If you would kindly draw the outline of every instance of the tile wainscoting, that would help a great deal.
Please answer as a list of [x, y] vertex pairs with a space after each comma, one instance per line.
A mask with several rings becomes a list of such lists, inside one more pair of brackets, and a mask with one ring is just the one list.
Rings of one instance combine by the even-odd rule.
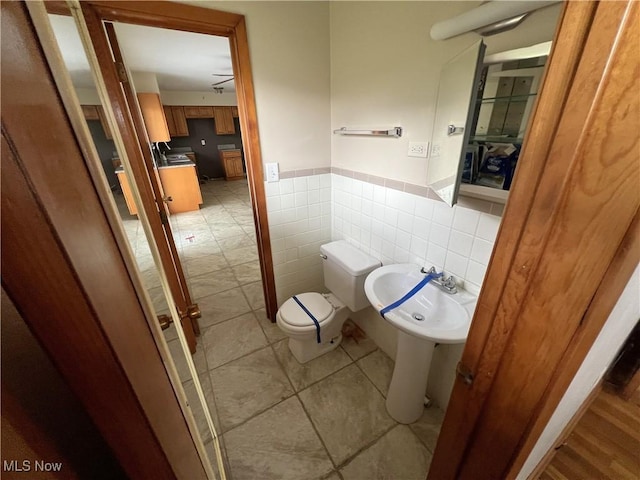
[[292, 295], [307, 291], [324, 291], [322, 267], [319, 246], [331, 240], [331, 175], [326, 168], [297, 171], [299, 175], [282, 172], [280, 182], [265, 183], [268, 215], [278, 304], [280, 305]]
[[[327, 241], [344, 239], [387, 264], [392, 263], [413, 263], [423, 266], [433, 266], [455, 276], [465, 289], [478, 293], [482, 284], [500, 223], [503, 205], [462, 197], [459, 203], [452, 208], [443, 203], [429, 188], [334, 167], [330, 171], [326, 168], [282, 172], [280, 182], [265, 183], [278, 299], [279, 305], [293, 294], [308, 291], [325, 291], [319, 247]], [[461, 355], [464, 345], [440, 345], [435, 351], [427, 392], [442, 409], [446, 408], [455, 376], [455, 366]], [[396, 330], [369, 308], [355, 314], [353, 318], [375, 343], [393, 359], [396, 353]]]

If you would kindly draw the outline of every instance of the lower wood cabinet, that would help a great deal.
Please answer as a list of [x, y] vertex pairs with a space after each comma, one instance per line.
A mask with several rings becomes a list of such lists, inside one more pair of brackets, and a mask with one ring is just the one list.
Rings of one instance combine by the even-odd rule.
[[158, 168], [158, 172], [167, 202], [170, 213], [179, 213], [199, 210], [199, 207], [203, 202], [195, 166], [193, 165], [185, 165], [187, 166], [163, 167]]
[[244, 178], [245, 177], [242, 160], [242, 156], [240, 150], [222, 150], [220, 152], [225, 172], [225, 180], [232, 180]]

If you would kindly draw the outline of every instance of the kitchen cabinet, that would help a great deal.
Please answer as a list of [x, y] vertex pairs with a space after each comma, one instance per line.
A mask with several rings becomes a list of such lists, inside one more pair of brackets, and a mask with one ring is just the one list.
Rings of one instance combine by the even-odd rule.
[[214, 118], [214, 107], [210, 106], [184, 106], [184, 111], [186, 118]]
[[137, 215], [137, 209], [133, 199], [133, 195], [127, 178], [123, 170], [116, 173], [128, 210], [131, 215]]
[[103, 130], [107, 139], [112, 139], [111, 131], [107, 123], [105, 115], [104, 110], [101, 105], [81, 105], [81, 107], [85, 120], [99, 120], [101, 124]]
[[203, 202], [196, 171], [195, 165], [179, 165], [177, 166], [159, 167], [158, 172], [164, 193], [167, 200], [167, 204], [170, 214], [179, 213], [199, 210], [199, 206]]
[[225, 180], [234, 180], [244, 178], [245, 175], [243, 167], [241, 151], [236, 149], [237, 150], [221, 150], [220, 153], [222, 159], [225, 172]]
[[170, 141], [170, 136], [164, 111], [159, 95], [156, 93], [138, 93], [137, 95], [148, 136], [151, 142], [166, 142]]
[[235, 118], [239, 118], [239, 113], [238, 108], [237, 106], [233, 106], [232, 109], [232, 116]]
[[233, 118], [233, 107], [227, 106], [221, 107], [215, 107], [215, 127], [217, 135], [227, 135], [236, 133]]
[[163, 106], [165, 116], [169, 133], [171, 138], [189, 136], [189, 132], [183, 106]]

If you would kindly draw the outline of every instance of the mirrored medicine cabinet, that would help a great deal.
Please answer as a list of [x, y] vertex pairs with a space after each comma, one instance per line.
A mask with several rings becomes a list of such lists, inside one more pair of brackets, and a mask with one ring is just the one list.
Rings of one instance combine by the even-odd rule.
[[546, 42], [527, 47], [484, 56], [485, 47], [482, 41], [478, 41], [444, 65], [441, 73], [436, 108], [431, 156], [429, 162], [427, 183], [450, 207], [457, 203], [459, 194], [501, 203], [506, 202], [531, 113], [533, 109], [552, 42]]

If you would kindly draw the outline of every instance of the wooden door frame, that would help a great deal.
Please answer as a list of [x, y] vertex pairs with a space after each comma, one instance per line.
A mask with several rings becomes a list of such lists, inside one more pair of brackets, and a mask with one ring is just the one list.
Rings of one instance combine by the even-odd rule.
[[[635, 180], [638, 174], [638, 99], [630, 95], [629, 79], [638, 60], [629, 54], [637, 34], [637, 5], [630, 2], [567, 2], [563, 12], [536, 108], [533, 114], [510, 195], [461, 362], [474, 377], [471, 387], [457, 377], [430, 469], [429, 479], [470, 478], [516, 478], [639, 261], [637, 237], [639, 200]], [[618, 148], [614, 154], [602, 150], [602, 132], [611, 133], [608, 139]], [[594, 172], [602, 173], [600, 184], [593, 182]], [[551, 313], [561, 321], [552, 325]]]
[[147, 320], [146, 312], [136, 293], [137, 280], [131, 277], [119, 244], [121, 239], [111, 226], [109, 212], [105, 210], [64, 106], [24, 2], [3, 2], [2, 7], [2, 222], [2, 284], [21, 315], [93, 420], [130, 478], [206, 478], [205, 471], [184, 415]]
[[[245, 20], [243, 15], [164, 1], [129, 1], [125, 2], [117, 1], [88, 0], [81, 3], [92, 8], [102, 21], [111, 21], [178, 30], [211, 35], [223, 36], [229, 39], [232, 64], [236, 83], [236, 92], [245, 160], [256, 234], [266, 312], [269, 319], [273, 322], [278, 309], [264, 183], [264, 178], [252, 72]], [[45, 2], [49, 13], [69, 15], [68, 5], [60, 1]]]

